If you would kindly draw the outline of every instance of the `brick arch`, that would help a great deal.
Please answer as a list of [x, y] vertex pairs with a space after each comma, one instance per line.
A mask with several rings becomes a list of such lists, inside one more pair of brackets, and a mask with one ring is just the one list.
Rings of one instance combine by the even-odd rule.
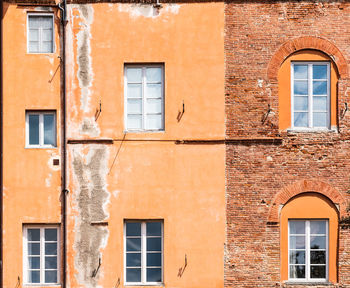
[[308, 192], [312, 192], [319, 193], [330, 199], [333, 203], [339, 207], [340, 216], [346, 215], [346, 200], [339, 191], [330, 185], [326, 183], [321, 181], [309, 180], [301, 180], [285, 187], [276, 195], [273, 201], [270, 209], [268, 218], [268, 222], [274, 222], [279, 223], [279, 218], [280, 206], [285, 204], [292, 198], [302, 193]]
[[334, 44], [327, 40], [321, 38], [315, 37], [307, 36], [298, 38], [285, 42], [277, 51], [273, 56], [270, 61], [267, 72], [267, 75], [270, 80], [277, 80], [278, 72], [280, 67], [287, 57], [296, 52], [301, 50], [310, 49], [318, 50], [326, 54], [333, 60], [337, 67], [340, 78], [348, 78], [348, 70], [347, 63], [344, 57], [338, 48]]

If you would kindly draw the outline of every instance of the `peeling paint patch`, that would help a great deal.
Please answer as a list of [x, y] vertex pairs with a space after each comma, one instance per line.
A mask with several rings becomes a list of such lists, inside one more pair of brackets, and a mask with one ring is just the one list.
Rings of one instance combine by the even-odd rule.
[[49, 173], [48, 177], [45, 179], [45, 186], [47, 187], [51, 187], [51, 185], [52, 173]]
[[77, 76], [81, 90], [81, 109], [85, 112], [90, 112], [90, 105], [91, 92], [90, 88], [92, 85], [93, 77], [91, 53], [91, 45], [90, 41], [91, 37], [91, 24], [93, 23], [93, 19], [94, 11], [91, 5], [73, 5], [80, 13], [81, 20], [80, 25], [80, 31], [78, 32], [76, 37], [77, 41], [77, 59], [78, 67]]
[[151, 5], [139, 4], [118, 4], [118, 10], [121, 12], [129, 13], [132, 18], [136, 18], [142, 16], [148, 18], [154, 18], [162, 15], [163, 14], [178, 14], [181, 6], [177, 4], [164, 4], [164, 8], [157, 8], [153, 6], [155, 5], [149, 4]]
[[120, 192], [119, 190], [115, 190], [114, 192], [113, 190], [113, 195], [116, 199], [117, 198]]
[[84, 287], [98, 287], [98, 281], [102, 274], [101, 270], [92, 278], [93, 271], [98, 267], [100, 257], [102, 261], [101, 250], [107, 245], [108, 237], [108, 228], [90, 224], [93, 222], [101, 222], [109, 217], [107, 206], [109, 202], [110, 194], [107, 189], [106, 179], [108, 171], [108, 160], [109, 152], [108, 147], [101, 145], [89, 145], [87, 154], [82, 151], [87, 147], [80, 145], [72, 150], [73, 163], [72, 161], [74, 179], [76, 188], [73, 194], [75, 201], [78, 214], [75, 219], [75, 239], [74, 248], [76, 252], [75, 262], [75, 266], [77, 273], [77, 281]]

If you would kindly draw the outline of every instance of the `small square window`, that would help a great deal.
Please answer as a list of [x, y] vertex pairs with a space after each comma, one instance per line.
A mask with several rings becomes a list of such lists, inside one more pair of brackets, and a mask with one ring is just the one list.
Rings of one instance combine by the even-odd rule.
[[159, 131], [164, 130], [164, 86], [163, 65], [125, 65], [125, 123], [127, 131]]
[[24, 227], [23, 243], [24, 254], [23, 265], [23, 274], [24, 284], [31, 285], [35, 284], [38, 285], [55, 285], [59, 284], [59, 231], [58, 226], [28, 226], [30, 225]]
[[28, 32], [27, 36], [28, 46], [28, 53], [54, 53], [54, 20], [53, 15], [33, 14], [28, 14]]
[[26, 112], [26, 147], [33, 148], [43, 148], [56, 147], [56, 112], [30, 112]]
[[163, 280], [163, 234], [163, 222], [151, 220], [149, 221], [125, 221], [125, 233], [124, 237], [125, 241], [125, 283], [128, 285], [142, 285], [146, 284], [155, 285], [161, 284]]

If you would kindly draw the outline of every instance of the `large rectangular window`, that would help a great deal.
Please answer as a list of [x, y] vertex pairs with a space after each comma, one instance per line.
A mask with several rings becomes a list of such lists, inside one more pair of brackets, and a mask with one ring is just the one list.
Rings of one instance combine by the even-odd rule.
[[164, 130], [164, 86], [163, 65], [125, 65], [125, 115], [126, 131], [155, 131]]
[[294, 129], [307, 128], [317, 129], [321, 128], [326, 129], [330, 129], [330, 65], [326, 62], [293, 62], [291, 67], [292, 71], [292, 123]]
[[54, 53], [54, 18], [52, 14], [46, 15], [48, 14], [28, 14], [28, 33], [27, 37], [28, 45], [28, 53]]
[[326, 281], [328, 278], [328, 220], [289, 220], [289, 280], [296, 281]]
[[33, 148], [47, 148], [56, 146], [56, 112], [42, 112], [26, 111], [26, 147]]
[[162, 275], [163, 259], [163, 221], [153, 221], [125, 221], [125, 281], [127, 285], [150, 284], [161, 284], [163, 279]]
[[24, 226], [23, 244], [24, 252], [23, 274], [24, 284], [35, 284], [39, 285], [46, 284], [59, 284], [59, 278], [59, 231], [58, 226]]

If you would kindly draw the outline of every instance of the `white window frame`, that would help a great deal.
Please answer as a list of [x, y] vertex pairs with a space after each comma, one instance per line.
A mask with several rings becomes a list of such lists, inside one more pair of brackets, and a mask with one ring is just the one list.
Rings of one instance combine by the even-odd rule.
[[[60, 277], [61, 273], [60, 260], [61, 255], [60, 254], [60, 229], [59, 225], [24, 225], [23, 228], [23, 284], [26, 286], [60, 286]], [[42, 282], [45, 278], [45, 229], [57, 229], [57, 283], [48, 283]], [[28, 229], [40, 229], [40, 277], [41, 283], [28, 283], [28, 272], [29, 268], [28, 259]]]
[[[331, 96], [330, 93], [331, 87], [330, 66], [330, 62], [312, 61], [304, 62], [300, 62], [294, 61], [296, 62], [291, 62], [291, 129], [297, 131], [328, 131], [331, 129], [330, 124], [330, 112], [331, 105], [330, 100]], [[311, 67], [315, 65], [327, 65], [327, 127], [313, 127], [313, 75], [312, 73], [313, 71]], [[308, 123], [308, 127], [295, 127], [294, 124], [294, 82], [294, 65], [308, 65]]]
[[[30, 54], [51, 54], [55, 53], [55, 31], [54, 14], [52, 13], [27, 13], [27, 53]], [[52, 21], [52, 52], [30, 52], [29, 49], [30, 36], [29, 31], [29, 18], [34, 16], [39, 17], [45, 16], [43, 17], [51, 17]], [[40, 44], [41, 46], [41, 39], [39, 39], [39, 46]], [[39, 38], [40, 38], [41, 34], [40, 32], [39, 34]], [[40, 46], [39, 48], [40, 51]]]
[[[159, 286], [163, 285], [164, 277], [164, 231], [164, 222], [161, 220], [125, 220], [124, 223], [124, 281], [124, 286], [138, 286], [142, 285], [151, 286]], [[126, 279], [126, 269], [127, 271], [126, 258], [127, 253], [126, 248], [126, 223], [141, 223], [141, 282], [127, 282]], [[147, 247], [146, 224], [152, 222], [161, 222], [161, 278], [161, 282], [146, 282], [147, 276], [147, 262], [146, 264], [147, 256]]]
[[[329, 276], [329, 219], [288, 219], [288, 282], [308, 282], [312, 283], [315, 282], [317, 283], [328, 282]], [[310, 221], [326, 221], [326, 278], [310, 278], [310, 265], [316, 265], [310, 263]], [[305, 248], [305, 278], [291, 278], [290, 275], [290, 221], [300, 221], [305, 222], [305, 230], [306, 236], [305, 234], [306, 239]]]
[[[161, 132], [165, 130], [165, 125], [164, 90], [165, 85], [164, 80], [164, 75], [165, 71], [164, 64], [125, 64], [124, 67], [124, 114], [125, 132]], [[162, 72], [161, 75], [161, 103], [162, 101], [161, 108], [161, 115], [162, 127], [159, 129], [149, 129], [145, 128], [147, 110], [146, 112], [146, 103], [147, 97], [145, 96], [147, 92], [146, 77], [146, 68], [160, 68]], [[128, 123], [127, 118], [128, 112], [127, 99], [128, 101], [127, 92], [128, 87], [127, 70], [129, 68], [141, 68], [142, 70], [142, 129], [132, 129], [128, 128]]]
[[[26, 111], [26, 141], [26, 148], [56, 148], [57, 146], [57, 129], [56, 124], [57, 126], [56, 117], [56, 111]], [[54, 145], [44, 144], [44, 115], [53, 115], [54, 117], [54, 125], [55, 143]], [[29, 142], [29, 115], [39, 115], [39, 144], [37, 145], [30, 145]]]

